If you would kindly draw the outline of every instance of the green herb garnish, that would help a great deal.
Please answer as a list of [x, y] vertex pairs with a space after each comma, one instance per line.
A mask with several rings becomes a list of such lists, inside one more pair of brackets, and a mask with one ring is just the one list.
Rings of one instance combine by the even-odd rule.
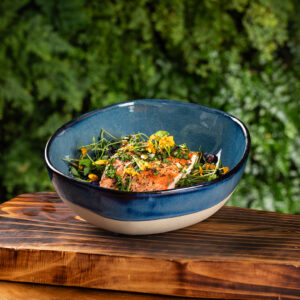
[[[182, 187], [191, 186], [196, 184], [213, 180], [227, 173], [229, 167], [223, 167], [219, 158], [213, 154], [204, 155], [200, 147], [197, 155], [197, 159], [188, 175], [186, 165], [179, 160], [183, 159], [186, 161], [190, 159], [190, 153], [194, 157], [196, 152], [192, 152], [185, 143], [180, 145], [176, 145], [172, 136], [166, 131], [158, 131], [149, 137], [145, 133], [132, 134], [118, 138], [114, 136], [103, 128], [97, 141], [94, 136], [91, 144], [79, 147], [79, 158], [64, 159], [70, 165], [70, 174], [75, 178], [83, 181], [92, 183], [99, 186], [99, 183], [104, 173], [107, 178], [113, 179], [117, 190], [130, 191], [132, 185], [136, 177], [141, 175], [144, 180], [148, 179], [143, 172], [149, 170], [152, 175], [160, 175], [159, 169], [163, 167], [162, 163], [177, 168], [177, 170], [183, 174], [182, 178], [177, 182], [176, 187]], [[123, 173], [121, 174], [114, 165], [119, 161], [123, 162]], [[170, 185], [171, 179], [168, 183]]]

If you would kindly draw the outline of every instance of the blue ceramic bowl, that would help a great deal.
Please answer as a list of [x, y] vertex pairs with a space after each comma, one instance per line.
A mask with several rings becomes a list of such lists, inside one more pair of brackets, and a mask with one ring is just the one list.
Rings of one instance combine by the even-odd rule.
[[[249, 154], [250, 142], [249, 132], [243, 123], [236, 118], [224, 112], [199, 105], [184, 102], [167, 100], [137, 100], [113, 105], [87, 113], [67, 123], [57, 130], [47, 143], [45, 150], [45, 159], [51, 180], [60, 198], [77, 214], [87, 221], [101, 228], [119, 233], [130, 234], [148, 234], [159, 233], [174, 230], [194, 224], [203, 220], [210, 216], [226, 203], [240, 180]], [[227, 174], [215, 180], [190, 187], [161, 191], [141, 193], [118, 191], [95, 186], [75, 179], [70, 176], [68, 166], [63, 159], [78, 157], [78, 148], [83, 145], [91, 143], [93, 137], [98, 138], [102, 127], [115, 136], [121, 136], [139, 132], [143, 132], [149, 135], [159, 130], [165, 130], [174, 136], [175, 142], [179, 144], [186, 142], [190, 149], [197, 151], [200, 145], [205, 152], [216, 154], [220, 152], [223, 165], [228, 166], [230, 170]]]

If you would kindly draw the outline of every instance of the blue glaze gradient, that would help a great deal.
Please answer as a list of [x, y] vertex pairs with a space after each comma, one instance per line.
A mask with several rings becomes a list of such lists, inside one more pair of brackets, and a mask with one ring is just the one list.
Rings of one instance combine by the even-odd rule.
[[[192, 213], [209, 208], [219, 203], [232, 193], [240, 180], [245, 167], [250, 147], [250, 136], [248, 130], [239, 120], [224, 112], [199, 105], [184, 102], [168, 100], [136, 100], [114, 105], [88, 113], [69, 122], [56, 131], [47, 144], [45, 150], [45, 158], [49, 175], [56, 190], [60, 197], [92, 211], [102, 216], [119, 220], [151, 220], [178, 216]], [[93, 136], [98, 139], [101, 128], [108, 130], [113, 136], [121, 136], [139, 132], [143, 132], [149, 135], [159, 130], [166, 130], [172, 134], [177, 144], [186, 143], [193, 150], [197, 151], [200, 144], [205, 152], [217, 154], [221, 150], [222, 163], [230, 168], [230, 172], [221, 178], [210, 182], [191, 187], [164, 191], [137, 193], [117, 191], [94, 186], [92, 184], [81, 182], [69, 176], [68, 164], [61, 159], [77, 157], [79, 153], [78, 148], [83, 145], [91, 143]]]

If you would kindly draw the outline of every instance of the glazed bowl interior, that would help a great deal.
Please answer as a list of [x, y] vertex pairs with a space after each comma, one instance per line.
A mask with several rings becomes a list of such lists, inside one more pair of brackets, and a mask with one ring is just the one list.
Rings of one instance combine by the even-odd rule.
[[57, 131], [49, 142], [46, 155], [52, 169], [69, 177], [69, 168], [67, 163], [62, 159], [78, 157], [80, 146], [92, 143], [92, 138], [98, 139], [102, 128], [108, 131], [114, 136], [118, 137], [134, 133], [142, 132], [149, 135], [159, 130], [164, 130], [169, 132], [174, 138], [176, 144], [186, 143], [191, 150], [197, 151], [200, 145], [204, 152], [216, 154], [220, 152], [223, 165], [228, 166], [231, 171], [241, 162], [249, 146], [247, 139], [247, 131], [240, 121], [226, 113], [199, 105], [191, 104], [183, 102], [166, 100], [138, 100], [134, 101], [122, 103], [97, 110], [82, 116], [66, 124]]

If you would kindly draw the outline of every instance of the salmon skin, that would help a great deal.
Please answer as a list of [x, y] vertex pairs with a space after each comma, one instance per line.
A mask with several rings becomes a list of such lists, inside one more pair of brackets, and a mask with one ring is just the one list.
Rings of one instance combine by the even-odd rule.
[[[108, 163], [102, 176], [100, 182], [100, 186], [103, 187], [118, 190], [122, 185], [127, 187], [127, 191], [136, 192], [147, 192], [163, 190], [174, 189], [178, 181], [183, 177], [190, 173], [194, 165], [197, 160], [198, 154], [186, 149], [186, 158], [179, 158], [171, 156], [167, 156], [163, 159], [157, 159], [153, 154], [151, 161], [147, 158], [152, 155], [147, 155], [140, 153], [136, 153], [129, 151], [124, 151], [124, 147], [121, 147]], [[127, 155], [127, 159], [124, 159], [124, 154]]]

